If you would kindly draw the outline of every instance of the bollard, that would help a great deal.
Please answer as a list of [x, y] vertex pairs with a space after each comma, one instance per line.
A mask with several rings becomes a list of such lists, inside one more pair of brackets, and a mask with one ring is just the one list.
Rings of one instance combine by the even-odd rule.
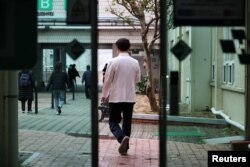
[[53, 91], [51, 91], [51, 108], [54, 109], [54, 100]]
[[66, 91], [68, 90], [65, 90], [64, 93], [64, 104], [66, 104]]
[[170, 73], [170, 115], [175, 115], [175, 116], [179, 115], [179, 88], [178, 90], [179, 84], [179, 72], [177, 71], [173, 71], [171, 72]]
[[35, 88], [35, 114], [39, 113], [38, 112], [38, 90], [36, 86]]
[[72, 99], [75, 100], [75, 87], [73, 85], [72, 90]]

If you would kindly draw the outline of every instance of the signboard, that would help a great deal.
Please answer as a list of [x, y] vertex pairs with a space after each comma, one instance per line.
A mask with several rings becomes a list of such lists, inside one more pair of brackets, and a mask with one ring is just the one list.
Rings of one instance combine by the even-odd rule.
[[39, 19], [54, 19], [52, 20], [61, 19], [66, 19], [66, 12], [67, 0], [37, 0], [38, 18]]
[[37, 2], [33, 0], [26, 0], [24, 1], [0, 1], [0, 19], [1, 17], [0, 33], [1, 37], [0, 42], [0, 69], [25, 69], [30, 68], [34, 66], [36, 61], [37, 50]]
[[178, 60], [181, 61], [185, 59], [191, 52], [192, 51], [190, 47], [182, 40], [180, 40], [180, 42], [179, 40], [175, 46], [171, 48], [171, 52], [175, 55]]
[[80, 43], [75, 39], [72, 41], [66, 46], [66, 50], [70, 57], [74, 60], [78, 59], [81, 55], [82, 54], [85, 52], [85, 48], [83, 47], [81, 43]]
[[246, 39], [246, 34], [244, 30], [240, 29], [232, 29], [231, 31], [232, 35], [232, 39], [231, 40], [225, 39], [227, 40], [220, 40], [220, 42], [223, 53], [230, 54], [237, 54], [237, 49], [240, 49], [242, 53], [238, 54], [239, 62], [242, 64], [250, 64], [250, 54], [246, 54], [246, 52], [245, 48], [239, 47], [240, 48], [236, 48], [235, 43], [236, 40], [238, 40], [238, 43], [243, 44], [243, 41], [246, 41], [248, 47], [249, 45], [250, 47], [250, 41]]
[[174, 2], [174, 25], [177, 26], [232, 26], [244, 26], [245, 22], [245, 0], [173, 0]]
[[53, 0], [38, 0], [38, 9], [39, 11], [48, 10], [52, 10], [53, 8]]
[[77, 25], [86, 24], [90, 24], [90, 0], [69, 0], [67, 4], [67, 24], [79, 24]]

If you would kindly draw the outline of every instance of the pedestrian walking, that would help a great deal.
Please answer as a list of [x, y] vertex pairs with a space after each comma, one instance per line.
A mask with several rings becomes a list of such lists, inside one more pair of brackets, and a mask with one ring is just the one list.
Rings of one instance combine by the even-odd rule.
[[76, 69], [76, 65], [74, 64], [70, 64], [69, 68], [68, 69], [68, 75], [70, 83], [72, 86], [72, 88], [76, 86], [77, 85], [76, 81], [76, 77], [77, 77], [81, 78], [80, 77], [78, 70]]
[[23, 113], [25, 113], [26, 105], [26, 101], [27, 103], [27, 111], [30, 112], [32, 111], [32, 103], [34, 96], [33, 96], [35, 84], [34, 77], [32, 71], [28, 70], [22, 70], [22, 71], [18, 73], [18, 89], [19, 91], [18, 98], [21, 102], [21, 108]]
[[66, 90], [67, 86], [69, 89], [71, 86], [69, 82], [69, 79], [67, 73], [62, 70], [62, 64], [61, 62], [57, 62], [55, 68], [55, 69], [51, 75], [49, 80], [48, 83], [47, 88], [47, 92], [52, 86], [52, 91], [57, 111], [57, 114], [60, 115], [62, 111], [62, 109], [64, 102]]
[[[102, 90], [102, 95], [101, 102], [105, 102], [108, 98], [109, 104], [109, 108], [110, 112], [109, 119], [109, 126], [111, 131], [117, 140], [120, 144], [118, 151], [122, 155], [126, 155], [129, 148], [129, 139], [131, 132], [132, 117], [133, 107], [135, 103], [136, 99], [135, 89], [136, 83], [140, 82], [140, 67], [138, 61], [130, 56], [128, 52], [130, 45], [130, 41], [125, 38], [121, 38], [116, 41], [116, 45], [118, 53], [118, 56], [112, 59], [109, 63], [105, 74], [105, 78]], [[122, 127], [118, 124], [123, 120]]]
[[85, 81], [85, 87], [84, 85], [85, 89], [85, 95], [87, 99], [90, 99], [91, 97], [91, 74], [90, 65], [87, 65], [86, 68], [86, 72], [85, 70], [82, 76], [82, 85]]
[[72, 68], [73, 78], [74, 85], [77, 85], [76, 78], [77, 77], [81, 78], [80, 77], [78, 70], [76, 68], [76, 64], [72, 64]]
[[73, 64], [70, 64], [68, 68], [68, 75], [69, 81], [73, 89], [74, 80], [73, 69]]

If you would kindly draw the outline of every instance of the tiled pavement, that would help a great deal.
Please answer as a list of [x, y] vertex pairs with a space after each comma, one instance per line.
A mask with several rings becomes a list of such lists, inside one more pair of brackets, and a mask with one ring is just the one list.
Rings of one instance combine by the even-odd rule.
[[[67, 102], [63, 107], [62, 115], [58, 116], [56, 113], [55, 109], [51, 109], [50, 96], [48, 93], [40, 93], [38, 97], [39, 98], [38, 105], [38, 114], [30, 113], [22, 113], [19, 109], [19, 148], [20, 152], [29, 152], [33, 153], [23, 164], [30, 167], [76, 167], [91, 166], [91, 144], [90, 105], [90, 101], [84, 97], [82, 93], [77, 94], [75, 99], [73, 102], [71, 94], [67, 95]], [[119, 146], [116, 140], [114, 140], [108, 128], [107, 120], [99, 123], [99, 132], [100, 136], [99, 141], [99, 166], [104, 167], [115, 167], [119, 166], [136, 167], [155, 167], [159, 166], [159, 143], [158, 136], [154, 134], [158, 131], [158, 126], [154, 124], [136, 123], [133, 124], [132, 135], [130, 141], [130, 148], [127, 156], [120, 156], [117, 151]], [[167, 144], [167, 162], [166, 166], [175, 167], [200, 167], [207, 167], [207, 150], [230, 150], [229, 145], [217, 145], [197, 144], [169, 141]]]

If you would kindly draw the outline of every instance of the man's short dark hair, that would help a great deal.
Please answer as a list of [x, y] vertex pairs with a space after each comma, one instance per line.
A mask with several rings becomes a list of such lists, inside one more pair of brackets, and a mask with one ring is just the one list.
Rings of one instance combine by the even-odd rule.
[[116, 43], [117, 48], [122, 51], [128, 51], [130, 47], [130, 41], [128, 39], [124, 38], [121, 38], [117, 40]]

